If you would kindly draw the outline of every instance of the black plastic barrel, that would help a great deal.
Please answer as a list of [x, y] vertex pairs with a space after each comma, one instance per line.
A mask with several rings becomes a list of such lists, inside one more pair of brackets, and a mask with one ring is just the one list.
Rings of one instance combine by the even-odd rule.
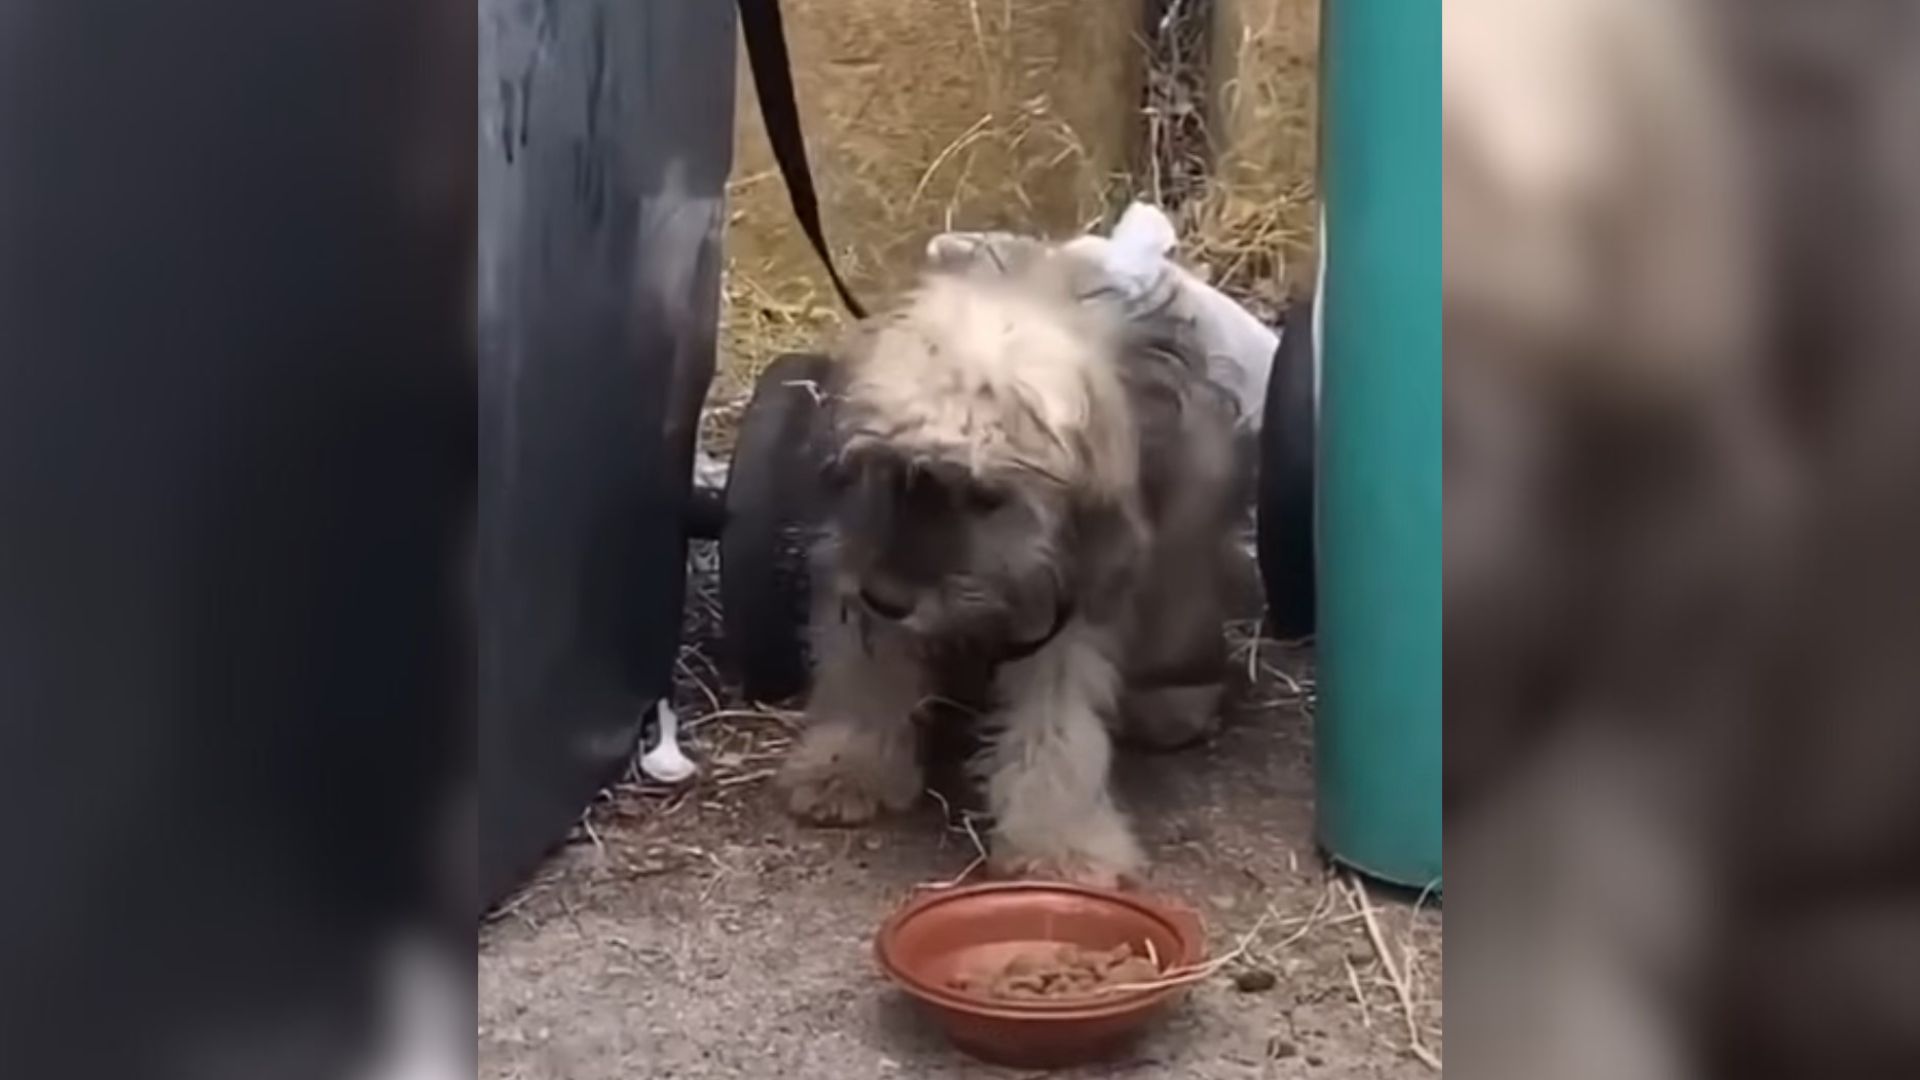
[[496, 901], [570, 829], [597, 790], [629, 761], [645, 715], [669, 690], [684, 584], [684, 518], [699, 409], [713, 370], [725, 188], [732, 147], [736, 37], [733, 5], [724, 3], [482, 1], [479, 56], [479, 256], [477, 310], [480, 398], [478, 558], [481, 902]]
[[442, 0], [345, 0], [311, 5], [215, 0], [139, 3], [10, 0], [0, 5], [0, 846], [9, 858], [0, 932], [0, 1075], [218, 1080], [353, 1075], [372, 1037], [373, 967], [396, 932], [468, 900], [441, 894], [446, 799], [470, 769], [470, 688], [449, 557], [473, 495], [474, 375], [469, 349], [474, 153], [466, 92], [475, 71], [471, 14]]

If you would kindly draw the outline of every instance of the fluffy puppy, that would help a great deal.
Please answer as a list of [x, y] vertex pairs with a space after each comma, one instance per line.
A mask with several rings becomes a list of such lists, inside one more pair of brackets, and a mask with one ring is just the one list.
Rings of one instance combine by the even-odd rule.
[[1165, 748], [1202, 736], [1216, 718], [1225, 666], [1220, 633], [1238, 518], [1243, 480], [1232, 399], [1211, 382], [1177, 321], [1126, 306], [1092, 263], [1052, 245], [1000, 236], [986, 257], [942, 260], [941, 253], [902, 306], [859, 327], [839, 351], [828, 402], [826, 529], [818, 554], [813, 643], [816, 669], [807, 730], [780, 777], [794, 813], [821, 824], [855, 824], [916, 802], [925, 785], [916, 715], [932, 697], [962, 703], [981, 719], [984, 748], [972, 764], [992, 820], [992, 867], [1001, 874], [1113, 884], [1142, 870], [1144, 855], [1108, 786], [1113, 730]]

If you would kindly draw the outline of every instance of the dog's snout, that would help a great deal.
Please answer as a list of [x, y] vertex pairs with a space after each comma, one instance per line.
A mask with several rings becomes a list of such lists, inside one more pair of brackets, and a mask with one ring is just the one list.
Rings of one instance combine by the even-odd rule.
[[902, 595], [877, 587], [872, 584], [865, 584], [860, 591], [861, 602], [876, 614], [891, 620], [902, 620], [912, 613], [912, 605], [909, 599]]

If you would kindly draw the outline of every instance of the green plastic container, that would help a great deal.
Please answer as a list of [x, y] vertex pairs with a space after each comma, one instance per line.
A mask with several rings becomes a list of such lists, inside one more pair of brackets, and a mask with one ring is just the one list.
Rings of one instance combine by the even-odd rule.
[[1317, 531], [1319, 590], [1318, 828], [1321, 843], [1335, 859], [1369, 875], [1410, 887], [1439, 887], [1442, 862], [1442, 453], [1441, 178], [1440, 111], [1441, 5], [1439, 0], [1327, 0], [1322, 20], [1322, 261], [1316, 337], [1321, 409]]

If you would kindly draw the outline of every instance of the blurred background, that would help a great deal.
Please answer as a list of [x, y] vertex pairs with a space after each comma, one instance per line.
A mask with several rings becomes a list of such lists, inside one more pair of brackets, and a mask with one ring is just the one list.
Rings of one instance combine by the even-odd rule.
[[1901, 1076], [1920, 1066], [1920, 748], [1920, 696], [1913, 663], [1920, 612], [1911, 555], [1920, 519], [1920, 317], [1919, 11], [1906, 3], [1720, 3], [1713, 0], [1447, 0], [1444, 74], [1446, 362], [1446, 806], [1452, 928], [1449, 1063], [1471, 1077]]

